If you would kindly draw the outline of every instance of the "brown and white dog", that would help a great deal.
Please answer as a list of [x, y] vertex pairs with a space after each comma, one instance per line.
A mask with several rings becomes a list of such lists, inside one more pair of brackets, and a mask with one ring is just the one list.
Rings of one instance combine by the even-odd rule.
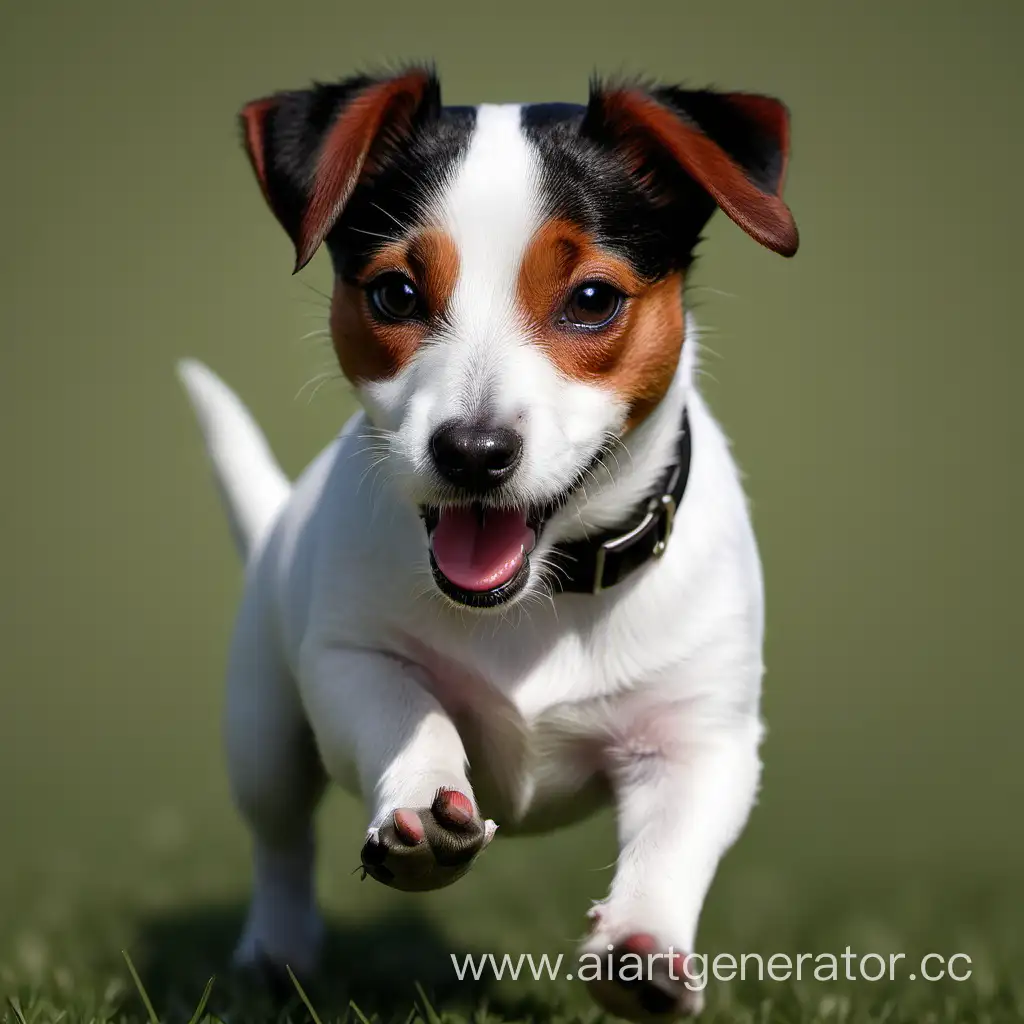
[[[360, 77], [255, 101], [241, 115], [245, 145], [265, 199], [295, 244], [298, 270], [325, 243], [336, 271], [330, 321], [334, 351], [363, 408], [293, 485], [285, 478], [241, 402], [208, 369], [190, 360], [181, 365], [247, 566], [247, 584], [229, 659], [226, 739], [233, 792], [255, 840], [255, 891], [236, 959], [313, 970], [322, 932], [313, 892], [313, 815], [327, 778], [364, 797], [370, 812], [362, 863], [373, 878], [402, 890], [437, 888], [458, 879], [495, 834], [555, 829], [610, 801], [616, 807], [621, 850], [611, 891], [593, 907], [583, 950], [613, 959], [693, 951], [701, 906], [720, 858], [744, 826], [758, 787], [763, 614], [761, 569], [744, 495], [725, 438], [696, 389], [697, 333], [684, 304], [686, 276], [700, 232], [716, 206], [759, 243], [788, 257], [797, 249], [797, 229], [781, 194], [788, 152], [788, 111], [771, 97], [627, 84], [593, 84], [588, 104], [443, 106], [433, 71], [414, 68], [388, 78]], [[609, 975], [591, 984], [597, 1000], [616, 1013], [640, 1020], [695, 1012], [701, 1001], [664, 954], [636, 984]]]

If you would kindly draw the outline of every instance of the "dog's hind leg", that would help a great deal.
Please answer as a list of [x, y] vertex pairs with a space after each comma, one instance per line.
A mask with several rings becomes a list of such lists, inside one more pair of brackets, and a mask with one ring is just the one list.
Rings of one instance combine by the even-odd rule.
[[279, 652], [274, 627], [255, 581], [251, 578], [237, 621], [229, 661], [225, 733], [229, 772], [234, 798], [251, 831], [253, 840], [254, 888], [247, 921], [234, 957], [237, 966], [268, 971], [277, 982], [286, 964], [300, 975], [310, 973], [316, 965], [324, 929], [316, 906], [314, 888], [314, 844], [312, 818], [326, 781], [299, 699], [298, 691]]

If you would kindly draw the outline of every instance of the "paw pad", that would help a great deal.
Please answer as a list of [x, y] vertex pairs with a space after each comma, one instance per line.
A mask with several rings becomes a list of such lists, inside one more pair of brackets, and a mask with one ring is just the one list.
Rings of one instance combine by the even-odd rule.
[[670, 957], [668, 948], [649, 933], [633, 933], [616, 942], [610, 954], [612, 965], [612, 975], [588, 983], [593, 997], [605, 1010], [633, 1021], [662, 1021], [699, 1014], [703, 1006], [703, 994], [693, 987], [693, 982], [686, 972], [687, 956], [676, 951]]
[[386, 885], [406, 891], [419, 891], [440, 888], [450, 884], [466, 873], [475, 858], [493, 837], [496, 827], [492, 821], [485, 822], [479, 817], [469, 797], [457, 790], [443, 789], [438, 791], [430, 807], [396, 809], [383, 825], [369, 830], [361, 855], [364, 872]]

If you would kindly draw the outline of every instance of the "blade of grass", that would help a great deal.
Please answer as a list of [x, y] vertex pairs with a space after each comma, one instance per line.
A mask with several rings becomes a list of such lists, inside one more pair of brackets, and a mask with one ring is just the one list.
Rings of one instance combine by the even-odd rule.
[[215, 979], [215, 975], [208, 980], [199, 1003], [188, 1024], [199, 1024], [211, 994]]
[[349, 1001], [349, 1005], [361, 1024], [372, 1024], [369, 1020], [357, 1005], [353, 1001]]
[[147, 1011], [150, 1024], [160, 1024], [159, 1018], [154, 1008], [146, 990], [126, 949], [121, 951], [125, 960], [136, 987]]
[[27, 1024], [27, 1022], [18, 1000], [13, 997], [9, 997], [8, 1002], [19, 1023], [20, 1024]]
[[427, 1022], [427, 1024], [442, 1024], [441, 1018], [437, 1013], [428, 999], [420, 983], [416, 980], [415, 986], [422, 1002]]
[[307, 995], [291, 968], [286, 965], [286, 970], [303, 1003], [306, 1007], [314, 1023], [315, 1024], [323, 1024]]

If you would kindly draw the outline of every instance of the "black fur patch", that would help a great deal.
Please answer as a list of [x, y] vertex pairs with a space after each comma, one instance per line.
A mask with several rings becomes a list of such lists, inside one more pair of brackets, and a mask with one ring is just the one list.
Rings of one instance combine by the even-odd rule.
[[[642, 277], [653, 280], [689, 266], [704, 226], [716, 207], [711, 197], [674, 159], [656, 145], [644, 146], [639, 157], [635, 146], [628, 157], [621, 152], [615, 126], [605, 121], [600, 82], [593, 85], [588, 106], [565, 103], [542, 103], [522, 107], [521, 127], [541, 158], [541, 189], [548, 216], [571, 220], [593, 236], [598, 243], [628, 260]], [[467, 153], [477, 119], [474, 107], [441, 107], [438, 80], [431, 74], [426, 92], [408, 130], [379, 140], [374, 149], [372, 173], [361, 179], [325, 241], [338, 276], [351, 282], [376, 248], [409, 232]], [[268, 121], [263, 148], [268, 188], [274, 211], [293, 237], [303, 214], [318, 153], [326, 133], [345, 105], [378, 79], [358, 75], [341, 82], [277, 96], [277, 105]], [[777, 143], [751, 117], [719, 93], [652, 86], [647, 94], [717, 143], [760, 190], [775, 192], [785, 160]]]
[[652, 95], [716, 142], [744, 171], [749, 180], [763, 191], [774, 193], [778, 187], [784, 163], [777, 141], [764, 132], [762, 128], [721, 94], [707, 90], [693, 91], [675, 87], [663, 87], [653, 90]]
[[642, 277], [654, 280], [690, 265], [700, 232], [716, 206], [707, 193], [672, 162], [653, 156], [641, 173], [632, 173], [623, 158], [616, 151], [613, 138], [602, 136], [601, 125], [592, 123], [586, 107], [566, 104], [545, 104], [523, 107], [522, 128], [541, 155], [544, 169], [542, 187], [550, 216], [564, 218], [578, 224], [600, 244], [628, 260]]
[[379, 168], [373, 176], [360, 182], [326, 241], [337, 275], [351, 282], [376, 248], [407, 233], [409, 227], [416, 224], [420, 213], [443, 185], [450, 172], [466, 155], [476, 120], [476, 110], [471, 107], [448, 107], [440, 110], [437, 116], [421, 123], [409, 136], [398, 141], [379, 163]]
[[[381, 133], [371, 148], [373, 173], [362, 177], [325, 240], [337, 273], [350, 280], [375, 247], [402, 235], [468, 147], [476, 117], [474, 107], [442, 107], [437, 77], [427, 68], [428, 79], [422, 99], [406, 131]], [[266, 177], [266, 189], [274, 212], [293, 240], [297, 239], [310, 194], [319, 153], [329, 131], [346, 106], [367, 89], [384, 81], [379, 77], [356, 75], [334, 84], [315, 83], [310, 89], [279, 93], [269, 99], [274, 103], [262, 126], [262, 159]]]
[[341, 82], [329, 84], [316, 84], [310, 89], [276, 93], [273, 99], [275, 105], [264, 123], [262, 145], [267, 191], [274, 212], [291, 237], [295, 239], [309, 198], [308, 194], [318, 153], [324, 138], [342, 108], [364, 88], [375, 82], [367, 76], [354, 76]]

